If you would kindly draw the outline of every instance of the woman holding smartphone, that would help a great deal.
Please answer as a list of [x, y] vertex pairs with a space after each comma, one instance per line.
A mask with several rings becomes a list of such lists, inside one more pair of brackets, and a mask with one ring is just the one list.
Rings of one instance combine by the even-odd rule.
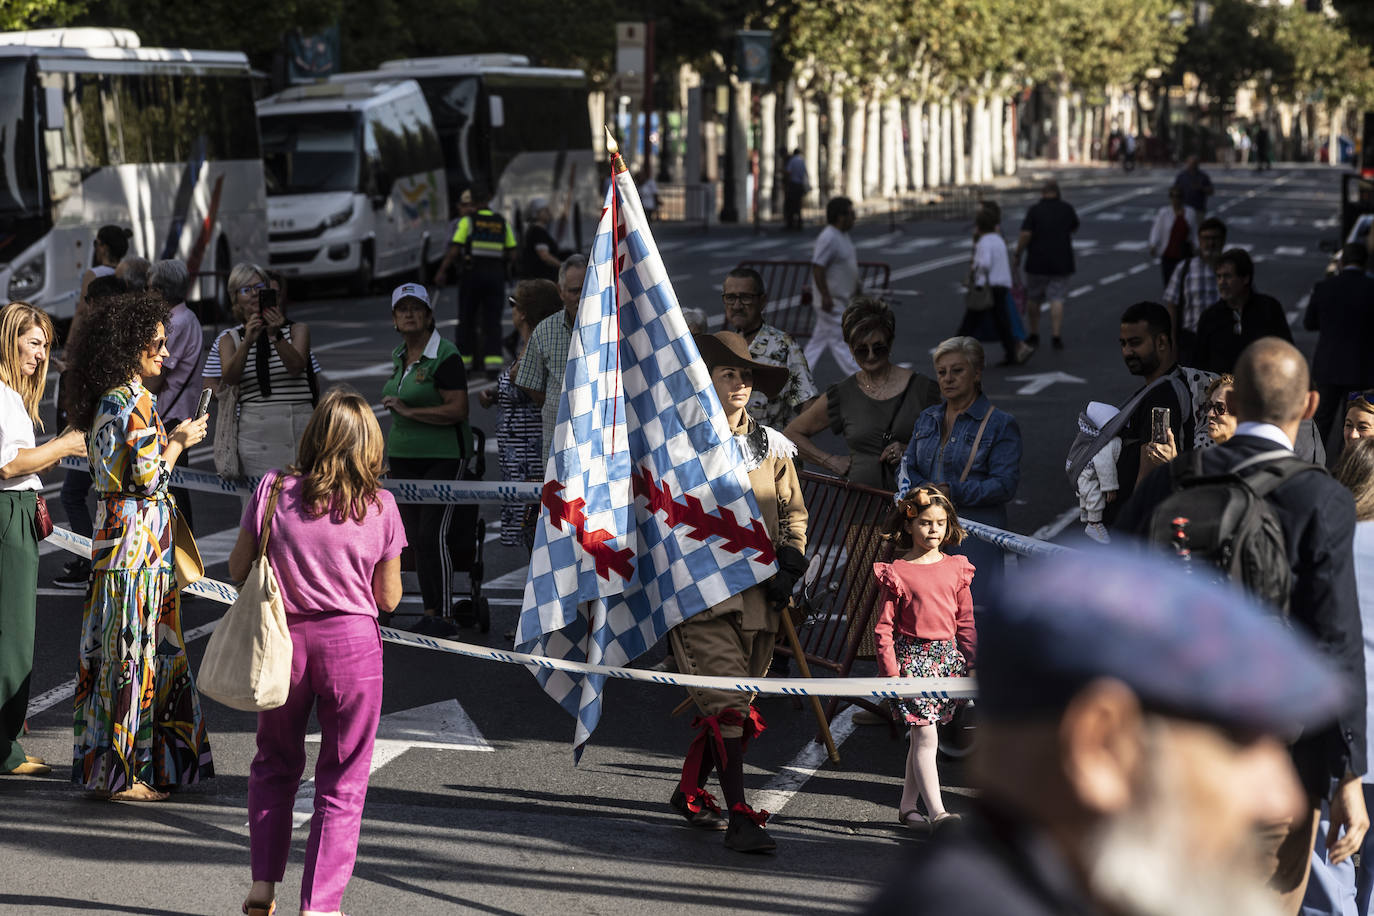
[[318, 367], [310, 351], [310, 335], [308, 325], [287, 321], [277, 288], [273, 288], [268, 273], [256, 264], [235, 264], [228, 278], [236, 326], [222, 332], [211, 349], [204, 372], [207, 386], [238, 386], [238, 450], [243, 476], [257, 477], [290, 464], [318, 397], [316, 378]]

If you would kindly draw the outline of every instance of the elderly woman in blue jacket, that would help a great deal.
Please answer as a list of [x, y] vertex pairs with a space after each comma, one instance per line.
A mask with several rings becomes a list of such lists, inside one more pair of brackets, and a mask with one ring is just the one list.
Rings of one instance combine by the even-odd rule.
[[[1014, 496], [1018, 485], [1022, 445], [1018, 424], [1010, 414], [994, 408], [982, 392], [981, 381], [985, 354], [978, 340], [963, 335], [945, 340], [934, 350], [934, 367], [943, 402], [926, 409], [919, 416], [899, 470], [897, 497], [916, 487], [930, 484], [947, 488], [960, 518], [1005, 528], [1007, 521], [1006, 505]], [[977, 570], [971, 588], [975, 604], [982, 604], [1002, 576], [1003, 558], [1001, 548], [974, 536], [952, 551], [964, 554]]]

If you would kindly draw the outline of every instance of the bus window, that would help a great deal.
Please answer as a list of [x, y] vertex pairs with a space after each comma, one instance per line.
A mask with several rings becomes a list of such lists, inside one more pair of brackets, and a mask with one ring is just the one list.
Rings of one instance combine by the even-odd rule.
[[356, 191], [359, 186], [360, 163], [357, 132], [357, 115], [348, 112], [266, 116], [260, 122], [265, 176], [268, 196], [334, 191]]
[[377, 192], [382, 195], [390, 193], [392, 183], [398, 178], [411, 173], [409, 152], [407, 147], [405, 126], [394, 106], [383, 105], [369, 110], [368, 118], [379, 152], [379, 161], [374, 176], [377, 182]]
[[[28, 77], [26, 59], [0, 61], [0, 174], [0, 226], [6, 225], [10, 219], [41, 212], [41, 202], [38, 164], [36, 160], [37, 142], [32, 103], [32, 84]], [[8, 256], [18, 252], [0, 252], [0, 260], [8, 260]]]
[[450, 193], [454, 193], [486, 177], [483, 164], [478, 154], [477, 119], [480, 84], [477, 76], [437, 76], [418, 79], [431, 111], [448, 168]]

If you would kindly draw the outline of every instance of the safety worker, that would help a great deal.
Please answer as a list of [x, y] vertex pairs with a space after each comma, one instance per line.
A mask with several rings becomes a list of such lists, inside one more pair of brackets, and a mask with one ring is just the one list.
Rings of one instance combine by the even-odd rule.
[[459, 204], [475, 205], [476, 209], [462, 215], [444, 258], [435, 276], [435, 283], [441, 286], [447, 282], [449, 267], [455, 260], [459, 261], [459, 319], [455, 337], [459, 351], [471, 357], [470, 372], [484, 370], [489, 378], [496, 379], [502, 367], [501, 342], [502, 315], [506, 297], [506, 283], [514, 263], [517, 247], [513, 231], [506, 218], [490, 207], [490, 195], [484, 188], [473, 191], [464, 191]]

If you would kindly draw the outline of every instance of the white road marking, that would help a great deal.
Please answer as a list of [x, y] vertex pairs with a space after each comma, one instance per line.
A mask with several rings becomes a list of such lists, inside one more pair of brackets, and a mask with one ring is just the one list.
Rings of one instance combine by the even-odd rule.
[[[774, 814], [780, 812], [814, 774], [828, 759], [828, 751], [823, 743], [811, 740], [766, 784], [762, 790], [753, 794], [753, 805], [758, 810], [766, 810]], [[831, 735], [837, 750], [856, 728], [852, 718], [859, 707], [850, 705], [830, 722]]]
[[1093, 284], [1089, 284], [1075, 289], [1069, 292], [1067, 298], [1076, 298], [1086, 294], [1094, 288]]
[[1105, 285], [1119, 281], [1123, 279], [1128, 275], [1124, 272], [1118, 272], [1102, 277], [1098, 282], [1099, 285]]
[[1128, 274], [1133, 275], [1143, 272], [1151, 267], [1152, 265], [1146, 263], [1142, 263], [1132, 267], [1128, 270]]
[[1134, 240], [1136, 241], [1124, 241], [1118, 242], [1113, 245], [1113, 250], [1117, 251], [1138, 252], [1146, 250], [1148, 246], [1147, 241]]
[[971, 255], [967, 253], [963, 253], [943, 257], [891, 271], [890, 281], [900, 280], [930, 272], [941, 268], [957, 264], [968, 263]]
[[1063, 512], [1052, 522], [1038, 529], [1032, 536], [1035, 540], [1050, 540], [1055, 537], [1080, 516], [1080, 508], [1072, 507]]
[[318, 345], [311, 345], [311, 352], [316, 353], [368, 343], [375, 343], [377, 338], [373, 336], [352, 338]]
[[1084, 379], [1059, 371], [1055, 371], [1007, 377], [1009, 381], [1018, 382], [1016, 381], [1027, 382], [1014, 393], [1023, 396], [1032, 396], [1037, 394], [1055, 383], [1072, 383], [1079, 384], [1086, 383]]
[[1125, 218], [1122, 213], [1113, 211], [1108, 211], [1096, 214], [1096, 219], [1100, 221], [1121, 221]]
[[903, 238], [902, 232], [889, 232], [882, 235], [863, 239], [854, 243], [857, 249], [869, 249], [882, 247]]
[[1157, 189], [1150, 187], [1142, 187], [1131, 191], [1105, 198], [1077, 208], [1077, 212], [1080, 216], [1094, 213], [1108, 208], [1140, 196], [1157, 193]]
[[1307, 249], [1303, 246], [1277, 246], [1274, 250], [1275, 256], [1305, 256]]
[[[489, 744], [457, 700], [450, 699], [424, 706], [383, 715], [380, 720], [369, 770], [370, 775], [414, 747], [456, 751], [494, 752], [494, 748]], [[300, 828], [312, 818], [314, 807], [314, 780], [301, 781], [293, 808], [293, 827]], [[306, 742], [318, 743], [321, 735], [313, 733], [306, 736]]]
[[892, 246], [889, 250], [891, 253], [900, 255], [909, 254], [918, 249], [935, 246], [939, 245], [948, 240], [940, 238], [913, 238], [899, 245]]

